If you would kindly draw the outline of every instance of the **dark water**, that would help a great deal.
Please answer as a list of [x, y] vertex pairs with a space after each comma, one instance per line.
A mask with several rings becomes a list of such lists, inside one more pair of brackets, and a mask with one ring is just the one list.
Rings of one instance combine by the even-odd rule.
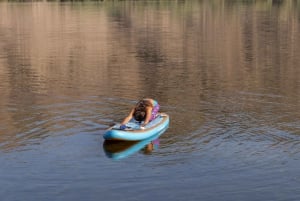
[[[208, 200], [220, 201], [237, 200], [291, 201], [300, 200], [300, 1], [152, 1], [56, 2], [0, 2], [0, 195], [1, 201], [30, 200], [64, 201], [69, 200]], [[159, 139], [159, 144], [151, 151], [148, 146], [119, 160], [110, 157], [137, 145], [128, 143], [110, 144], [104, 142], [102, 135], [108, 126], [123, 119], [137, 99], [150, 96], [160, 102], [162, 110], [171, 116], [170, 128]]]

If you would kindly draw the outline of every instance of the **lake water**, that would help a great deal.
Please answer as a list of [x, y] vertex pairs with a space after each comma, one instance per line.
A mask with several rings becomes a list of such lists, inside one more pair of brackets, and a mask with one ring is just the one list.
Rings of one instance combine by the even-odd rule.
[[[119, 1], [83, 2], [0, 2], [0, 193], [1, 201], [50, 201], [99, 200], [158, 201], [207, 200], [222, 201], [235, 200], [300, 201], [300, 1], [213, 1]], [[152, 97], [159, 101], [162, 111], [170, 115], [170, 128], [157, 139], [154, 148], [143, 145], [140, 150], [120, 158], [115, 157], [138, 144], [104, 142], [102, 135], [109, 126], [123, 119], [137, 100], [144, 97]]]

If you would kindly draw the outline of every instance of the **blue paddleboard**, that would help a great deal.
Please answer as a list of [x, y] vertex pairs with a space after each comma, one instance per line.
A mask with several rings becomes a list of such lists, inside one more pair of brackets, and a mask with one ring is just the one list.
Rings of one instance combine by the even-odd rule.
[[159, 113], [156, 118], [147, 124], [142, 130], [140, 125], [144, 122], [138, 122], [133, 119], [126, 124], [127, 129], [123, 130], [120, 130], [120, 124], [117, 124], [107, 129], [103, 136], [105, 140], [117, 140], [134, 141], [138, 141], [146, 139], [151, 137], [164, 131], [168, 128], [169, 124], [169, 117], [167, 114], [163, 113]]

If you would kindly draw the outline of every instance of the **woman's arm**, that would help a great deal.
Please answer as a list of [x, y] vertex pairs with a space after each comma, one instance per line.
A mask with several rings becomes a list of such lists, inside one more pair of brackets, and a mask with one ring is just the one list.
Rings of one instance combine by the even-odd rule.
[[128, 116], [122, 121], [121, 125], [128, 123], [132, 118], [133, 117], [134, 109], [132, 109]]
[[148, 124], [151, 118], [152, 112], [152, 107], [147, 107], [146, 110], [146, 117], [142, 126], [143, 127], [147, 125], [145, 124]]

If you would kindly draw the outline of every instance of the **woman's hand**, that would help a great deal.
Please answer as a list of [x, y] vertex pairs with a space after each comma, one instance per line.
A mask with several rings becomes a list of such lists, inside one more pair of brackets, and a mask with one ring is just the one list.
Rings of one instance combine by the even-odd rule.
[[120, 130], [125, 130], [126, 129], [126, 125], [125, 124], [121, 124], [123, 125], [120, 125]]

